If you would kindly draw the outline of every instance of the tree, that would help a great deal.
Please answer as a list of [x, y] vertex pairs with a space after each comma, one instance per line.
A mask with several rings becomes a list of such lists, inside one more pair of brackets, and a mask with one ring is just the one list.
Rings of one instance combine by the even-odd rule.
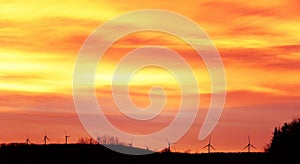
[[78, 139], [78, 143], [81, 144], [121, 144], [121, 143], [117, 137], [105, 135], [100, 137], [97, 137], [97, 140], [93, 139], [95, 138], [89, 137], [81, 137]]
[[78, 143], [81, 144], [95, 144], [98, 142], [96, 140], [90, 137], [91, 138], [85, 137], [81, 137], [78, 139]]
[[118, 137], [111, 136], [105, 135], [104, 136], [98, 137], [98, 140], [99, 144], [121, 144], [121, 143], [118, 138]]
[[271, 141], [267, 146], [265, 150], [267, 152], [272, 153], [270, 154], [280, 155], [291, 156], [300, 155], [300, 118], [296, 119], [294, 119], [290, 122], [286, 122], [282, 127], [275, 127]]

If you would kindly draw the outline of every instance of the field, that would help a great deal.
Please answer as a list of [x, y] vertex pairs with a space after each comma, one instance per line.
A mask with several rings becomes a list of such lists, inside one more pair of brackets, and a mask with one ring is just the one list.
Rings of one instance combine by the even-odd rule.
[[[211, 162], [214, 163], [240, 163], [244, 164], [251, 163], [267, 163], [274, 162], [275, 158], [271, 154], [265, 153], [202, 153], [198, 154], [178, 153], [154, 153], [147, 155], [128, 155], [117, 153], [101, 145], [83, 144], [60, 144], [38, 145], [11, 144], [9, 145], [1, 145], [0, 150], [0, 163], [9, 162], [40, 162], [57, 162], [61, 163], [63, 161], [69, 162], [92, 163], [101, 163], [102, 161], [119, 162], [163, 162], [167, 163], [174, 162], [203, 163]], [[149, 150], [142, 149], [119, 145], [111, 145], [114, 146], [119, 146], [130, 151], [147, 151]], [[287, 159], [280, 159], [285, 161]], [[278, 159], [275, 160], [278, 162]]]

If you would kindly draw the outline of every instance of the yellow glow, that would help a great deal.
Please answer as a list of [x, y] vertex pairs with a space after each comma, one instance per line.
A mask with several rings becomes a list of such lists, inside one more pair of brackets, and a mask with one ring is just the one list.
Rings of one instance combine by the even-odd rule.
[[51, 17], [74, 18], [75, 15], [77, 19], [89, 19], [104, 20], [116, 15], [121, 11], [114, 9], [113, 4], [100, 2], [101, 1], [95, 1], [92, 3], [86, 2], [88, 1], [79, 0], [75, 2], [70, 0], [68, 0], [61, 2], [50, 0], [39, 1], [33, 0], [29, 1], [15, 0], [16, 1], [6, 2], [4, 1], [0, 2], [0, 10], [2, 18], [9, 19], [19, 20], [34, 19], [46, 17]]
[[1, 77], [0, 86], [0, 90], [24, 91], [37, 92], [44, 92], [57, 91], [62, 92], [69, 91], [71, 88], [72, 71], [72, 67], [73, 63], [69, 62], [61, 63], [57, 61], [66, 60], [63, 55], [53, 56], [53, 54], [41, 53], [32, 53], [0, 49], [0, 79]]

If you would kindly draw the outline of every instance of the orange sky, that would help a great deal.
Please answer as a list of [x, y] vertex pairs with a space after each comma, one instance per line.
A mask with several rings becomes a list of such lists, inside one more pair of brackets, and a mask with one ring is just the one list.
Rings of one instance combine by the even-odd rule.
[[[258, 151], [263, 151], [264, 147], [270, 140], [274, 127], [299, 116], [300, 98], [300, 43], [300, 4], [298, 0], [249, 1], [239, 1], [227, 0], [215, 2], [207, 0], [199, 1], [178, 1], [174, 2], [170, 0], [158, 1], [112, 1], [108, 0], [98, 1], [28, 1], [0, 1], [0, 135], [0, 142], [24, 142], [28, 134], [34, 143], [42, 143], [42, 138], [46, 130], [52, 142], [64, 142], [64, 130], [71, 134], [70, 142], [77, 142], [78, 138], [88, 136], [77, 116], [72, 97], [72, 82], [74, 66], [78, 52], [90, 33], [104, 22], [120, 14], [134, 10], [155, 8], [167, 10], [179, 13], [191, 19], [204, 29], [210, 37], [220, 53], [225, 67], [227, 84], [227, 96], [224, 110], [220, 120], [212, 134], [212, 143], [218, 151], [241, 151], [247, 143], [247, 135], [251, 136], [252, 144], [256, 146]], [[132, 34], [121, 39], [112, 46], [106, 53], [95, 77], [95, 83], [100, 104], [106, 109], [115, 108], [111, 96], [110, 84], [115, 66], [120, 58], [130, 51], [141, 46], [150, 45], [162, 45], [177, 51], [187, 60], [197, 75], [200, 92], [188, 87], [190, 94], [200, 94], [200, 107], [195, 123], [185, 136], [175, 144], [176, 150], [184, 151], [189, 149], [193, 152], [207, 152], [202, 147], [207, 144], [208, 139], [201, 141], [197, 140], [199, 131], [210, 101], [211, 86], [209, 76], [203, 62], [187, 44], [176, 38], [162, 33], [148, 31]], [[165, 87], [168, 97], [165, 116], [161, 116], [158, 121], [150, 124], [145, 123], [132, 127], [133, 123], [117, 114], [108, 112], [109, 118], [116, 126], [135, 133], [147, 133], [156, 131], [168, 124], [173, 117], [167, 114], [177, 111], [178, 103], [178, 85], [175, 79], [162, 69], [154, 67], [149, 67], [138, 72], [129, 85], [132, 99], [135, 104], [141, 107], [149, 105], [148, 91], [154, 85]], [[150, 148], [157, 149], [154, 141], [149, 141]], [[135, 143], [135, 146], [144, 147], [144, 143]], [[183, 85], [188, 86], [188, 78]], [[119, 86], [127, 85], [120, 81]], [[128, 143], [130, 138], [123, 141]], [[186, 31], [185, 27], [179, 27]]]

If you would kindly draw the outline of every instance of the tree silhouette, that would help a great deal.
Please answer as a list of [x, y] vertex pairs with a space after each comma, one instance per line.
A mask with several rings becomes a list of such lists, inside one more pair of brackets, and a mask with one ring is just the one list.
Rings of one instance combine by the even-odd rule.
[[91, 137], [90, 138], [86, 137], [81, 137], [78, 139], [78, 143], [81, 144], [97, 144], [97, 141]]
[[97, 137], [97, 140], [93, 139], [95, 138], [89, 137], [81, 137], [78, 139], [78, 143], [81, 144], [122, 144], [118, 138], [117, 137], [104, 135], [105, 136]]
[[121, 144], [121, 143], [118, 138], [119, 137], [105, 135], [97, 138], [99, 139], [98, 142], [100, 144]]
[[275, 155], [279, 155], [290, 156], [300, 155], [300, 118], [297, 118], [288, 123], [287, 122], [281, 127], [275, 127], [271, 141], [267, 146], [265, 150], [265, 151]]

